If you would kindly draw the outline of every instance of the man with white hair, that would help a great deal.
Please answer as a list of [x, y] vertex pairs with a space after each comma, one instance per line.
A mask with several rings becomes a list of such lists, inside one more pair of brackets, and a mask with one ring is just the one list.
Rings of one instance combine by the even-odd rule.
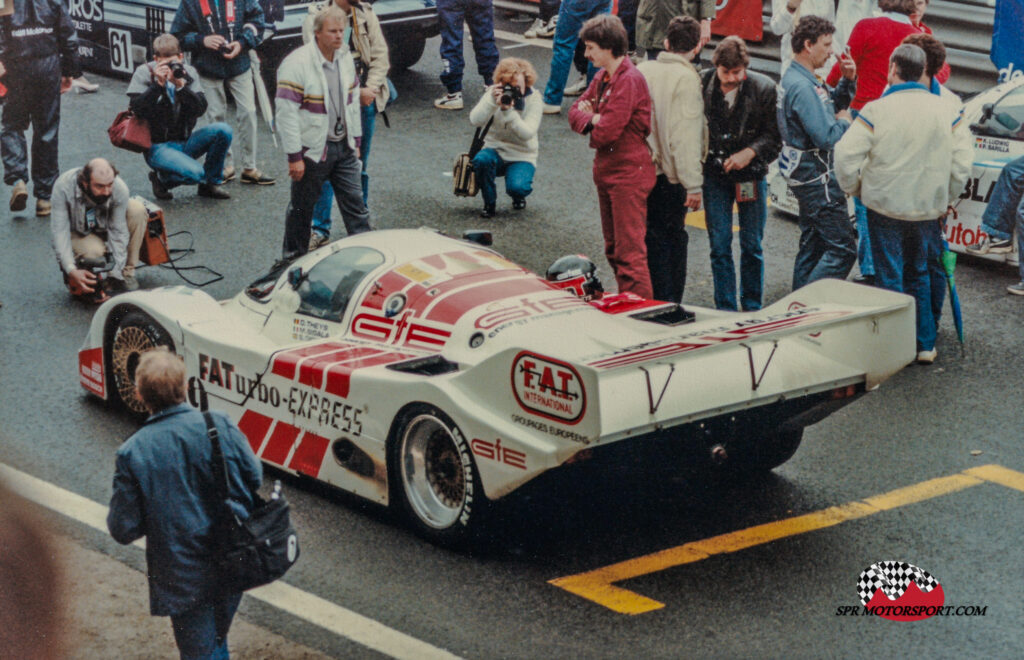
[[835, 147], [835, 167], [839, 184], [845, 192], [860, 197], [867, 208], [869, 232], [877, 286], [914, 295], [916, 302], [918, 363], [930, 364], [936, 359], [936, 328], [930, 297], [928, 258], [942, 235], [935, 219], [946, 213], [951, 201], [957, 198], [970, 174], [973, 159], [970, 144], [958, 139], [957, 130], [963, 117], [958, 110], [919, 82], [926, 69], [926, 54], [920, 47], [904, 43], [891, 54], [888, 76], [889, 87], [882, 97], [865, 105], [855, 121]]

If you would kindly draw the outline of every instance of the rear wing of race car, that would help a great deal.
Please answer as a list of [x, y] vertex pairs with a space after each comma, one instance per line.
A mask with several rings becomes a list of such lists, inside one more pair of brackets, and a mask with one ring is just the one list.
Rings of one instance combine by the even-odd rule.
[[[828, 279], [806, 286], [759, 312], [730, 313], [698, 312], [695, 321], [655, 335], [633, 332], [640, 342], [585, 355], [572, 343], [548, 341], [545, 352], [511, 348], [490, 358], [461, 385], [473, 388], [476, 400], [485, 399], [495, 413], [551, 437], [563, 437], [583, 444], [604, 443], [647, 432], [849, 386], [872, 390], [915, 358], [915, 320], [913, 299], [906, 295]], [[631, 319], [621, 319], [621, 323], [638, 323]]]

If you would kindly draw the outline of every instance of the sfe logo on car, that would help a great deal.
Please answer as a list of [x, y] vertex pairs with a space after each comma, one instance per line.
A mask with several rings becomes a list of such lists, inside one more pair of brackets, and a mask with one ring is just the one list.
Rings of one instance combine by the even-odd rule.
[[500, 437], [494, 443], [475, 438], [469, 443], [474, 454], [482, 458], [490, 459], [507, 465], [516, 468], [526, 470], [526, 453], [502, 446]]
[[583, 417], [586, 405], [586, 396], [582, 381], [578, 373], [571, 365], [552, 359], [525, 352], [518, 354], [513, 363], [511, 376], [514, 394], [518, 403], [524, 410], [543, 417], [568, 424], [575, 424]]

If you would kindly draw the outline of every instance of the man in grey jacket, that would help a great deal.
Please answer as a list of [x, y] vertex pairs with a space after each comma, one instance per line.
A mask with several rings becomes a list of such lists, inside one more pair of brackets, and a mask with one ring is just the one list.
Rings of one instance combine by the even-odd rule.
[[[846, 110], [853, 92], [851, 82], [856, 76], [856, 70], [850, 58], [842, 59], [844, 76], [834, 91], [814, 75], [814, 71], [825, 63], [831, 55], [832, 36], [836, 28], [831, 22], [818, 16], [804, 16], [796, 25], [790, 39], [795, 58], [781, 80], [778, 98], [777, 118], [783, 146], [778, 162], [780, 170], [798, 201], [801, 235], [793, 272], [793, 290], [822, 278], [846, 279], [856, 259], [856, 235], [848, 214], [846, 197], [835, 178], [833, 166], [833, 148], [850, 125], [851, 117]], [[836, 113], [836, 107], [845, 108]]]
[[[142, 203], [130, 198], [129, 189], [110, 162], [102, 158], [94, 158], [82, 167], [66, 171], [55, 182], [52, 192], [51, 232], [55, 254], [71, 294], [85, 298], [87, 294], [93, 294], [101, 284], [95, 274], [81, 267], [82, 260], [100, 258], [109, 252], [114, 262], [109, 285], [123, 291], [138, 289], [138, 283], [134, 275], [148, 216]], [[101, 303], [106, 298], [106, 294], [101, 292], [87, 298]]]
[[690, 16], [700, 21], [700, 47], [703, 48], [711, 38], [711, 21], [716, 17], [716, 0], [640, 0], [637, 11], [636, 26], [636, 44], [645, 49], [647, 58], [653, 61], [664, 46], [669, 23], [675, 16]]

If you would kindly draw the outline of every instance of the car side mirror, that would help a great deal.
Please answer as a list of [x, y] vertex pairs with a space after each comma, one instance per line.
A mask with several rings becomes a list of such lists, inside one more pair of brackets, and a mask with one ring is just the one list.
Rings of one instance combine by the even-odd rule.
[[993, 104], [988, 103], [983, 105], [980, 118], [979, 123], [983, 123], [992, 117], [993, 113]]
[[493, 245], [493, 236], [491, 231], [487, 230], [468, 230], [462, 234], [462, 239], [471, 242], [484, 246], [489, 246]]
[[304, 272], [300, 266], [289, 271], [287, 277], [290, 285], [292, 289], [297, 290], [308, 274]]

